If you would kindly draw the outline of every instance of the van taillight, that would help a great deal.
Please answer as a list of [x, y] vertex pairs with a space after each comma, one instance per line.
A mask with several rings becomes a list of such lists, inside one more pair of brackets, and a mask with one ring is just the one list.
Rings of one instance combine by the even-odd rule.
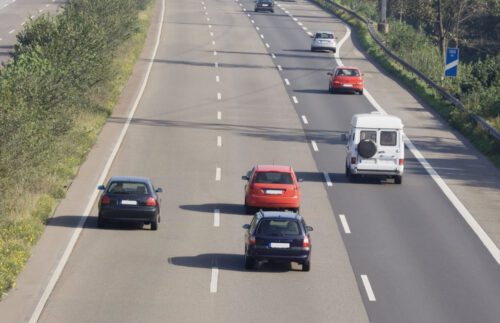
[[399, 165], [402, 165], [400, 166], [404, 165], [404, 159], [399, 159]]
[[150, 197], [149, 197], [146, 202], [146, 206], [156, 206], [157, 204], [156, 200], [154, 199], [156, 198]]
[[101, 199], [101, 205], [109, 205], [111, 202], [111, 200], [109, 196], [105, 195], [103, 195]]
[[356, 161], [356, 157], [351, 157], [351, 164], [356, 164], [357, 160]]
[[303, 240], [303, 247], [310, 247], [310, 242], [308, 236], [305, 236]]
[[255, 236], [249, 236], [248, 240], [248, 244], [251, 245], [255, 245], [256, 243], [256, 241]]

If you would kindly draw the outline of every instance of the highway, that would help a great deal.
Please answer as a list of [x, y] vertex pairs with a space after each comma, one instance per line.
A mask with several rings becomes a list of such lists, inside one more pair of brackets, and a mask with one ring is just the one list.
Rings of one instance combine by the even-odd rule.
[[[152, 35], [134, 74], [145, 75], [149, 63], [152, 68], [147, 83], [134, 76], [125, 89], [122, 100], [104, 128], [95, 147], [49, 224], [16, 289], [0, 305], [1, 316], [13, 322], [31, 320], [60, 258], [68, 260], [46, 303], [41, 304], [39, 322], [456, 322], [497, 322], [500, 315], [500, 267], [491, 251], [465, 221], [463, 216], [408, 148], [403, 185], [369, 180], [350, 184], [344, 177], [345, 147], [339, 135], [348, 131], [351, 115], [380, 109], [402, 116], [409, 138], [422, 152], [429, 148], [421, 138], [452, 130], [418, 104], [412, 96], [370, 62], [349, 36], [350, 31], [341, 21], [304, 0], [279, 2], [274, 14], [253, 12], [253, 0], [167, 0], [165, 9], [158, 0], [151, 33], [155, 35], [158, 24], [162, 27], [156, 54]], [[300, 266], [266, 265], [256, 272], [243, 269], [243, 227], [252, 217], [244, 214], [242, 176], [255, 164], [291, 164], [302, 179], [302, 214], [313, 228], [311, 273], [300, 272]], [[148, 176], [162, 189], [162, 220], [157, 233], [131, 225], [120, 225], [98, 230], [93, 196], [99, 176], [109, 160], [110, 170], [103, 174]], [[329, 94], [326, 73], [339, 64], [359, 66], [366, 74], [366, 95]], [[339, 57], [329, 53], [310, 53], [308, 31], [333, 30], [341, 44]], [[484, 212], [493, 214], [500, 190], [493, 179], [484, 195]], [[64, 255], [67, 245], [80, 223], [85, 223], [70, 254]], [[114, 160], [109, 159], [124, 126], [129, 126]], [[131, 103], [145, 89], [135, 111]], [[500, 178], [498, 169], [488, 175], [494, 179]], [[440, 160], [430, 164], [441, 171]]]

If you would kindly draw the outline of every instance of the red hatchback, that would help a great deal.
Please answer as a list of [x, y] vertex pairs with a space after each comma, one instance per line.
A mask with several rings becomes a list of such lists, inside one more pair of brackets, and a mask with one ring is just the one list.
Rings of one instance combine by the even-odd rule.
[[340, 66], [335, 68], [333, 72], [326, 73], [330, 76], [329, 81], [329, 92], [332, 93], [339, 91], [352, 92], [356, 93], [363, 94], [364, 83], [363, 80], [363, 75], [358, 67]]
[[300, 189], [296, 175], [291, 166], [269, 165], [257, 165], [246, 176], [242, 176], [243, 179], [248, 181], [245, 187], [245, 209], [247, 214], [252, 214], [257, 209], [290, 209], [298, 212], [300, 207], [301, 197]]

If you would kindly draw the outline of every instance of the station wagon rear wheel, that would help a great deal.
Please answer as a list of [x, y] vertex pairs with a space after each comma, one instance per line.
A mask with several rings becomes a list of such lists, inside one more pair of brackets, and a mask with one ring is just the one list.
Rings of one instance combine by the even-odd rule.
[[255, 259], [251, 258], [253, 257], [245, 256], [245, 268], [248, 269], [254, 269], [255, 267]]
[[151, 230], [156, 231], [158, 228], [158, 215], [156, 215], [154, 219], [151, 222]]
[[307, 272], [311, 271], [310, 270], [310, 262], [308, 259], [306, 262], [305, 260], [302, 264], [302, 271]]

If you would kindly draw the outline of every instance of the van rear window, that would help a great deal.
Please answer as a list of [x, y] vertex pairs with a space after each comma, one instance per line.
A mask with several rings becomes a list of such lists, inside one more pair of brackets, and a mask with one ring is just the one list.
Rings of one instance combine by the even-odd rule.
[[360, 140], [372, 140], [373, 142], [377, 142], [377, 132], [375, 131], [361, 131], [360, 134]]
[[397, 132], [393, 131], [381, 131], [380, 134], [380, 145], [383, 146], [396, 146], [397, 142]]

